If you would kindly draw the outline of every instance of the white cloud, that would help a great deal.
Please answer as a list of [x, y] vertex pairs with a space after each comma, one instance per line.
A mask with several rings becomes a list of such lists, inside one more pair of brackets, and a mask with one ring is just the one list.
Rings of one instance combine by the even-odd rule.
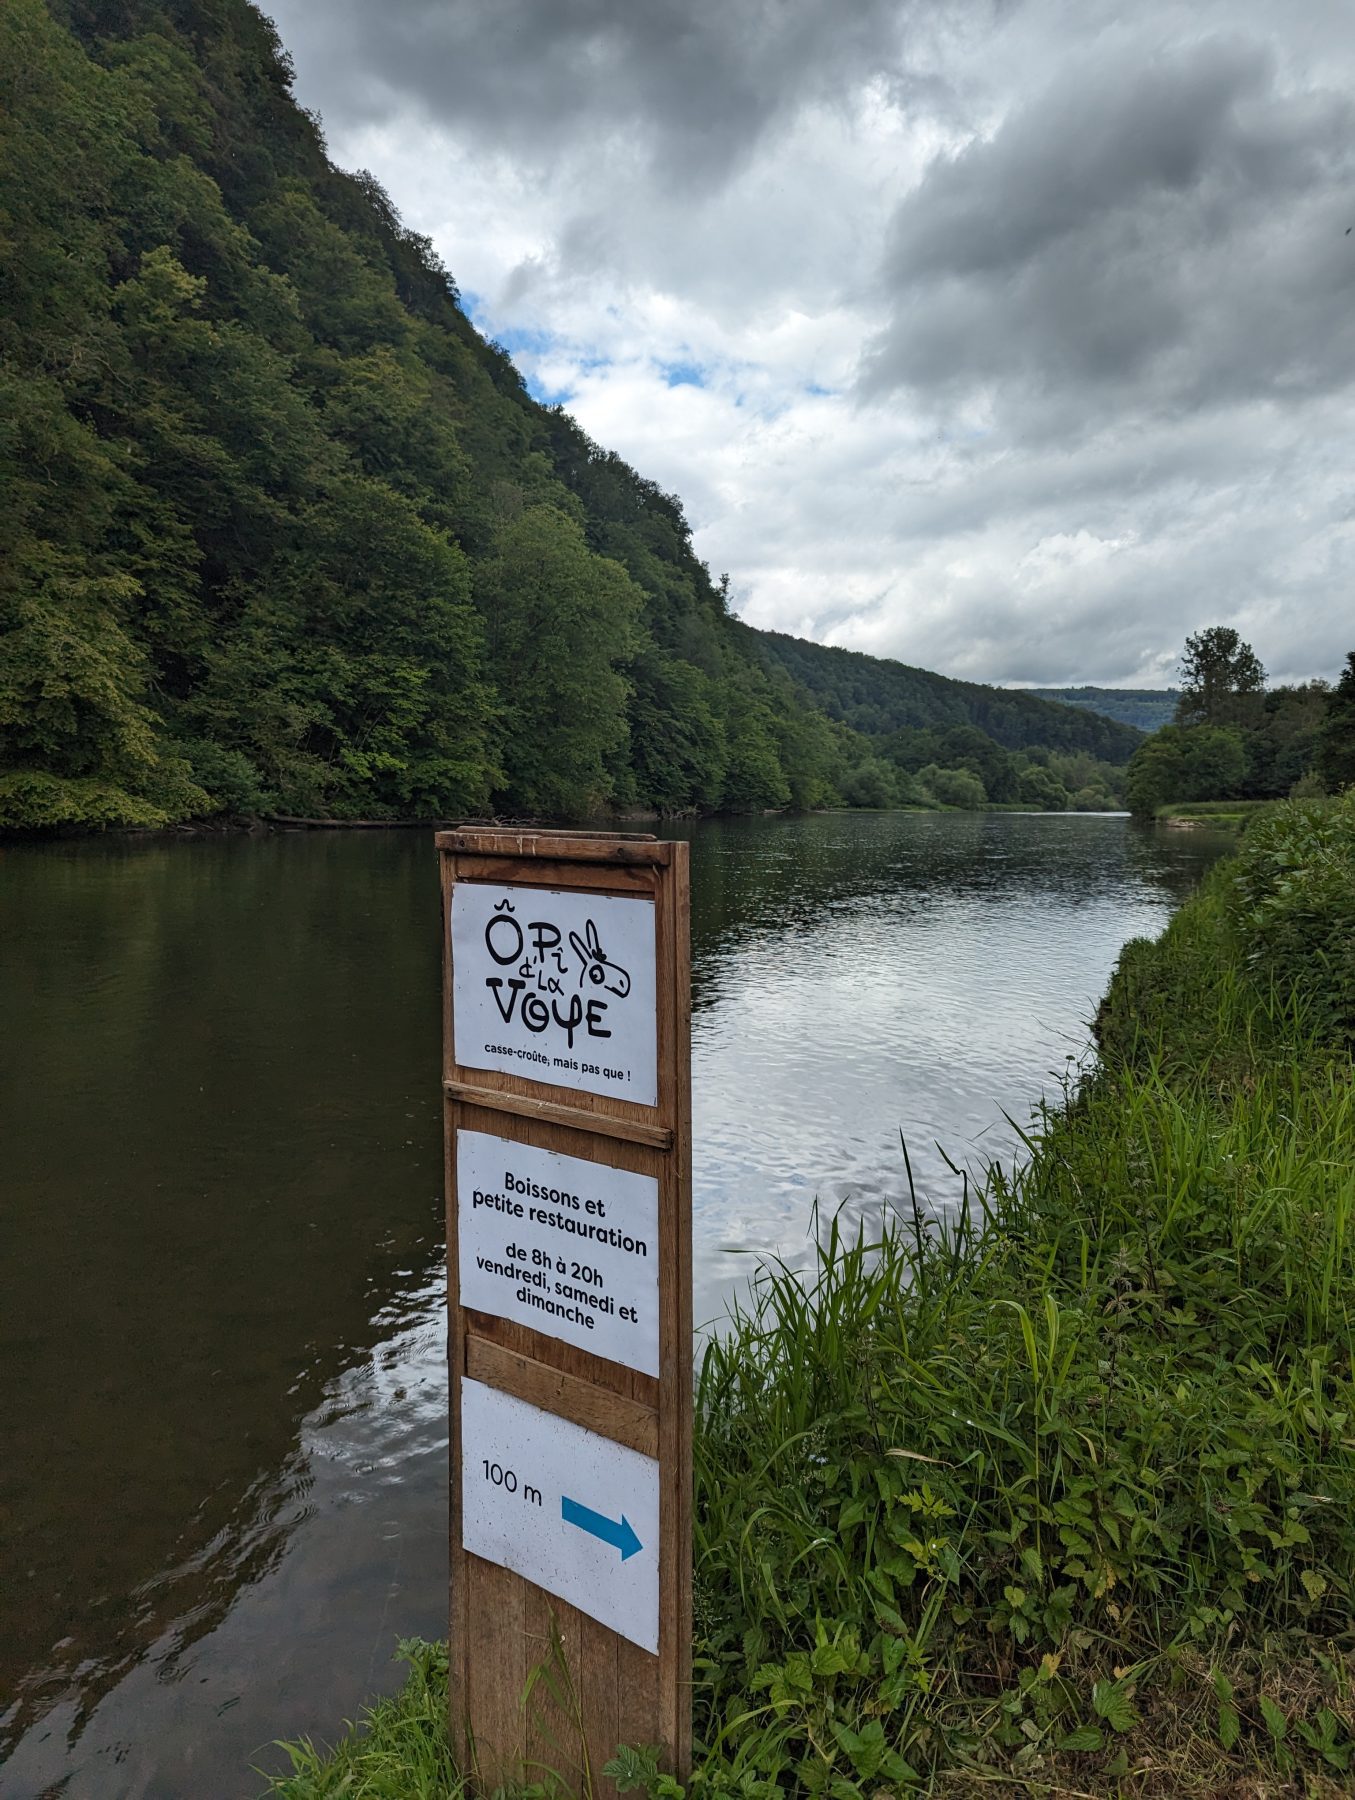
[[297, 65], [299, 98], [322, 113], [336, 161], [373, 169], [411, 225], [431, 236], [489, 334], [505, 338], [530, 381], [565, 402], [588, 432], [683, 500], [702, 553], [750, 621], [990, 681], [1166, 680], [1188, 630], [1236, 622], [1277, 678], [1335, 672], [1355, 638], [1355, 432], [1355, 256], [1351, 86], [1355, 45], [1344, 11], [1315, 0], [1156, 0], [1128, 14], [1107, 0], [956, 0], [949, 6], [665, 0], [645, 9], [615, 0], [281, 1], [273, 12]]

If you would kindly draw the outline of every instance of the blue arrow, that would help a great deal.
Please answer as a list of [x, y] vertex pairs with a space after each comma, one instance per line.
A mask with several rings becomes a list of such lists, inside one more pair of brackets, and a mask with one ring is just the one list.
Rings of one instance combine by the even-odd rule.
[[562, 1519], [618, 1549], [622, 1562], [644, 1547], [623, 1513], [619, 1523], [567, 1497], [562, 1497]]

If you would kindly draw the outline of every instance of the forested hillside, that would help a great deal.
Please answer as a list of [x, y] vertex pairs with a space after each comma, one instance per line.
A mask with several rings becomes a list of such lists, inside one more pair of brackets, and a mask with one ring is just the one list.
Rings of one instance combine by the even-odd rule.
[[392, 817], [509, 811], [566, 817], [608, 808], [701, 809], [946, 801], [945, 784], [912, 781], [913, 771], [971, 774], [949, 801], [973, 804], [982, 758], [967, 739], [941, 768], [931, 738], [882, 748], [862, 733], [961, 725], [1024, 754], [1008, 770], [1012, 789], [1030, 746], [1123, 763], [1138, 737], [1107, 721], [865, 658], [850, 659], [860, 696], [822, 675], [834, 653], [742, 628], [698, 557], [678, 502], [589, 440], [566, 414], [533, 403], [506, 355], [476, 334], [430, 244], [404, 228], [375, 180], [330, 165], [318, 125], [291, 98], [289, 64], [270, 23], [242, 0], [5, 0], [0, 19], [0, 827], [162, 823], [226, 812]]
[[1115, 763], [1126, 761], [1141, 742], [1141, 732], [1096, 715], [1071, 717], [1065, 708], [1022, 691], [958, 681], [897, 662], [768, 632], [755, 634], [769, 662], [782, 667], [817, 698], [829, 716], [873, 737], [906, 728], [946, 728], [962, 725], [978, 727], [1006, 749], [1021, 750], [1038, 744], [1053, 749], [1088, 752]]
[[1170, 724], [1174, 718], [1179, 692], [1176, 688], [1158, 689], [1112, 689], [1086, 685], [1072, 688], [1029, 688], [1024, 691], [1035, 697], [1090, 711], [1150, 733]]

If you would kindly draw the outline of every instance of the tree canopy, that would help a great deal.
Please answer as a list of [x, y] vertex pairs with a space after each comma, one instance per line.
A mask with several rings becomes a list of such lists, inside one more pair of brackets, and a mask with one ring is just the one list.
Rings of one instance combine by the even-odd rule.
[[1266, 673], [1250, 644], [1246, 644], [1232, 627], [1214, 626], [1187, 637], [1179, 669], [1181, 685], [1176, 711], [1177, 725], [1225, 726], [1238, 723], [1249, 715], [1245, 702], [1265, 689]]

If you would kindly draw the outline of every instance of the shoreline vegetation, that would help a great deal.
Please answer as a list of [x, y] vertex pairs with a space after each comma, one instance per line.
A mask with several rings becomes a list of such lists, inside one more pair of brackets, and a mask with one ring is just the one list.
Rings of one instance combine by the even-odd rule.
[[[825, 1228], [816, 1280], [768, 1269], [725, 1335], [708, 1343], [699, 1373], [695, 1454], [695, 1761], [689, 1795], [869, 1799], [884, 1792], [1270, 1796], [1347, 1794], [1355, 1777], [1355, 1385], [1352, 1374], [1355, 1237], [1355, 794], [1336, 801], [1284, 802], [1250, 824], [1235, 858], [1218, 866], [1158, 939], [1127, 944], [1095, 1023], [1099, 1055], [1061, 1105], [1044, 1107], [1029, 1135], [1026, 1163], [963, 1179], [965, 1208], [945, 1227], [915, 1211], [871, 1246]], [[445, 1653], [411, 1642], [409, 1682], [328, 1753], [297, 1742], [269, 1792], [286, 1798], [459, 1795], [445, 1721]], [[596, 1789], [681, 1797], [638, 1745], [620, 1751]]]
[[[49, 829], [0, 827], [0, 844], [80, 841], [90, 839], [164, 839], [320, 831], [430, 831], [468, 828], [556, 832], [566, 828], [558, 818], [426, 817], [356, 818], [271, 814], [214, 817], [151, 825], [92, 826], [75, 824]], [[1035, 804], [990, 801], [970, 806], [921, 802], [875, 806], [821, 805], [794, 816], [790, 809], [773, 807], [745, 814], [701, 814], [691, 809], [670, 813], [636, 809], [598, 816], [577, 827], [580, 833], [632, 828], [642, 831], [671, 824], [718, 818], [895, 814], [1004, 814], [1079, 817], [1130, 816], [1110, 799], [1098, 809], [1045, 808]], [[1160, 809], [1154, 823], [1173, 823], [1178, 816], [1214, 825], [1209, 804]], [[1226, 830], [1252, 809], [1252, 803], [1219, 804], [1220, 823]]]

